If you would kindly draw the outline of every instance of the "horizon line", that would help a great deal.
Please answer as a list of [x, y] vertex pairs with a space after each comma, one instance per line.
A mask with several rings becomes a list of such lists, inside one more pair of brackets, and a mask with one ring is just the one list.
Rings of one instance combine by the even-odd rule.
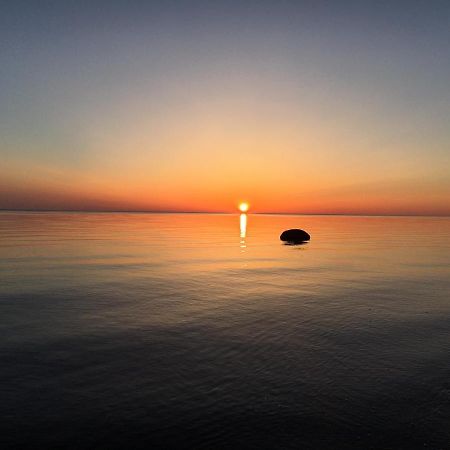
[[262, 215], [317, 216], [350, 216], [373, 217], [427, 217], [450, 218], [450, 214], [428, 214], [406, 213], [402, 214], [398, 213], [379, 214], [375, 213], [357, 213], [353, 212], [333, 213], [303, 212], [249, 212], [243, 213], [239, 211], [233, 212], [219, 211], [208, 211], [182, 210], [178, 211], [170, 210], [147, 210], [117, 209], [119, 210], [111, 209], [100, 210], [90, 209], [44, 209], [22, 208], [0, 208], [0, 212], [21, 212], [64, 213], [119, 213], [142, 214], [209, 214], [226, 215], [243, 214]]

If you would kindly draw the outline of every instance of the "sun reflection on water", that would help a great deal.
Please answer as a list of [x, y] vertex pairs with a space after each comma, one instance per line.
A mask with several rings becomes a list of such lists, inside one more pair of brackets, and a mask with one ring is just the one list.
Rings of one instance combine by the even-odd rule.
[[247, 214], [243, 213], [241, 214], [240, 215], [240, 245], [241, 249], [245, 249], [246, 248], [246, 244], [245, 240], [247, 231]]

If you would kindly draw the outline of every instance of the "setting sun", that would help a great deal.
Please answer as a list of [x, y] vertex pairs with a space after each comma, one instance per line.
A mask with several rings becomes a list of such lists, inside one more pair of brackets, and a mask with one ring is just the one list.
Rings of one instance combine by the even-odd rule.
[[249, 207], [249, 204], [247, 202], [243, 202], [239, 204], [239, 210], [244, 213], [248, 211]]

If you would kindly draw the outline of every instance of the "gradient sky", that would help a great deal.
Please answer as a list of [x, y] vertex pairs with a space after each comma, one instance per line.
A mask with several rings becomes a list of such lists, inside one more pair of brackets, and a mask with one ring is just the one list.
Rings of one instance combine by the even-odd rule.
[[45, 209], [219, 211], [235, 211], [238, 200], [248, 200], [254, 212], [409, 214], [450, 215], [450, 1], [203, 1], [38, 1], [0, 1], [0, 209]]

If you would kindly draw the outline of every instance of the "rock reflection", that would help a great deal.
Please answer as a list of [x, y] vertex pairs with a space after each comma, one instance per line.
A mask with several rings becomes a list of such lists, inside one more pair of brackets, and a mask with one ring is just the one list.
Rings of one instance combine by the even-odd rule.
[[283, 242], [283, 245], [290, 246], [302, 246], [308, 244], [308, 241], [286, 241], [288, 242]]

